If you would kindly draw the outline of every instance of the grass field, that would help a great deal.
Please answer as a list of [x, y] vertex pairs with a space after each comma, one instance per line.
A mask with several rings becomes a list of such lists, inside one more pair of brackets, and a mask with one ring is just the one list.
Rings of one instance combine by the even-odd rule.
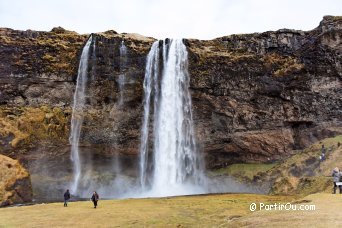
[[314, 205], [316, 210], [293, 210], [285, 211], [287, 210], [268, 211], [264, 210], [255, 212], [241, 218], [233, 222], [230, 227], [282, 227], [280, 228], [289, 227], [320, 227], [324, 228], [331, 227], [342, 227], [342, 215], [341, 211], [342, 205], [342, 194], [337, 194], [320, 193], [316, 194], [310, 195], [301, 200], [296, 201], [299, 202], [303, 202], [302, 205]]
[[[342, 203], [342, 195], [336, 194], [319, 193], [319, 194], [310, 195], [302, 199], [297, 199], [293, 196], [276, 196], [245, 194], [225, 194], [175, 197], [169, 198], [160, 198], [113, 200], [104, 200], [99, 202], [99, 207], [94, 209], [91, 202], [71, 202], [67, 208], [63, 208], [63, 203], [40, 204], [29, 206], [0, 208], [0, 227], [242, 227], [287, 227], [295, 225], [306, 227], [342, 227], [341, 213]], [[315, 211], [274, 211], [258, 210], [252, 213], [249, 209], [250, 204], [253, 202], [257, 204], [262, 203], [266, 204], [283, 203], [291, 202], [296, 205], [315, 205]]]
[[167, 198], [134, 199], [116, 200], [107, 200], [99, 201], [99, 207], [94, 209], [91, 202], [71, 202], [67, 208], [63, 208], [63, 203], [40, 204], [29, 206], [0, 208], [0, 227], [167, 227], [203, 227], [224, 226], [231, 221], [246, 215], [250, 213], [249, 206], [251, 202], [287, 202], [293, 200], [293, 197], [244, 194], [218, 194], [216, 195], [188, 196]]

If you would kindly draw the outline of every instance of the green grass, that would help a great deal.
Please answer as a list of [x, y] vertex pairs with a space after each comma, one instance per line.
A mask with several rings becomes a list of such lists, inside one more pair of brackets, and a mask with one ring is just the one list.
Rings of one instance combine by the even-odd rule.
[[223, 168], [213, 171], [214, 174], [227, 175], [229, 175], [237, 178], [246, 177], [251, 180], [252, 180], [255, 175], [261, 172], [266, 172], [271, 169], [277, 164], [275, 163], [273, 164], [234, 164], [227, 167]]
[[246, 215], [250, 213], [249, 206], [251, 202], [267, 202], [271, 203], [280, 202], [287, 202], [293, 200], [294, 196], [275, 196], [244, 194], [219, 194], [215, 195], [189, 196], [166, 198], [132, 199], [118, 200], [105, 200], [99, 201], [99, 208], [93, 209], [91, 201], [83, 202], [70, 202], [69, 207], [64, 208], [62, 203], [41, 204], [31, 206], [0, 208], [0, 227], [69, 227], [73, 226], [86, 227], [210, 227], [223, 225], [233, 218], [238, 218]]
[[[0, 227], [98, 227], [242, 227], [287, 227], [295, 225], [301, 227], [342, 227], [341, 214], [339, 208], [342, 208], [342, 195], [336, 194], [319, 193], [302, 198], [295, 196], [276, 196], [245, 194], [225, 194], [194, 196], [187, 196], [167, 198], [130, 199], [120, 200], [101, 200], [97, 209], [93, 209], [91, 201], [69, 203], [69, 207], [63, 208], [63, 202], [19, 207], [0, 208]], [[263, 210], [249, 211], [250, 203], [262, 203], [270, 205], [276, 203], [286, 204], [290, 202], [297, 205], [315, 205], [315, 211], [283, 211], [275, 210], [269, 211]]]

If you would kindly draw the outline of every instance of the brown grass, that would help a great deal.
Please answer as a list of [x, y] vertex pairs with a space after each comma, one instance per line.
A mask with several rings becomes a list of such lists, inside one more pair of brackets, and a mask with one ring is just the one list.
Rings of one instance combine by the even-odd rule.
[[[340, 208], [342, 208], [342, 195], [336, 195], [321, 193], [308, 196], [302, 199], [291, 197], [287, 197], [244, 194], [230, 194], [195, 196], [188, 196], [169, 198], [136, 199], [116, 200], [101, 200], [97, 209], [92, 208], [92, 202], [70, 202], [68, 208], [64, 208], [62, 203], [42, 204], [30, 206], [5, 208], [0, 208], [0, 226], [5, 227], [288, 227], [292, 226], [309, 227], [337, 227], [342, 226], [342, 221], [340, 217]], [[267, 204], [282, 203], [284, 204], [290, 202], [298, 207], [301, 205], [315, 205], [315, 210], [307, 211], [274, 211], [258, 210], [254, 212], [249, 211], [249, 207], [251, 203], [262, 203]]]
[[271, 53], [273, 54], [266, 54], [263, 58], [264, 63], [266, 67], [266, 69], [270, 70], [272, 72], [273, 76], [278, 77], [289, 75], [298, 72], [304, 68], [303, 64], [299, 62], [299, 60], [294, 57], [288, 56], [282, 56], [276, 53]]
[[341, 213], [342, 203], [342, 195], [336, 194], [338, 195], [319, 193], [321, 194], [316, 194], [305, 197], [302, 201], [301, 205], [315, 205], [315, 210], [301, 211], [295, 210], [288, 211], [284, 210], [272, 211], [266, 211], [264, 210], [255, 212], [238, 220], [237, 220], [230, 224], [229, 223], [230, 227], [299, 227], [341, 227], [342, 225]]
[[190, 196], [167, 198], [135, 199], [117, 200], [106, 200], [100, 201], [97, 209], [92, 208], [92, 202], [71, 202], [68, 208], [64, 208], [62, 203], [43, 204], [23, 207], [4, 208], [0, 209], [0, 224], [5, 227], [69, 227], [73, 226], [82, 227], [202, 227], [225, 226], [227, 222], [250, 213], [249, 206], [251, 202], [286, 202], [293, 199], [293, 197], [256, 195], [244, 194], [224, 194], [220, 195]]

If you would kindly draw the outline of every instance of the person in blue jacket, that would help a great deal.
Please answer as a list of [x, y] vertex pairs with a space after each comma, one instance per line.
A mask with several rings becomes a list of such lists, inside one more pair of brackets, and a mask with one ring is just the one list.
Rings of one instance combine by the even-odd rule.
[[64, 194], [64, 207], [67, 207], [68, 206], [68, 202], [70, 199], [71, 198], [70, 193], [68, 188]]

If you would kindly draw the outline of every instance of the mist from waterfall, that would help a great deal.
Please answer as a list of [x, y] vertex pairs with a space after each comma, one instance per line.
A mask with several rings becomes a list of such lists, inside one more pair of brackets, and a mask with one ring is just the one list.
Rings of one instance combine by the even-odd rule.
[[86, 86], [88, 78], [88, 74], [87, 72], [88, 68], [89, 52], [90, 46], [92, 42], [92, 37], [91, 35], [83, 48], [79, 64], [78, 73], [75, 92], [74, 91], [73, 104], [72, 114], [71, 121], [71, 129], [70, 134], [69, 141], [71, 145], [71, 159], [73, 163], [73, 179], [71, 185], [71, 191], [73, 194], [77, 193], [78, 189], [81, 172], [81, 164], [79, 152], [79, 144], [81, 129], [84, 117], [84, 109], [86, 98], [85, 91], [86, 93]]
[[[144, 112], [141, 134], [140, 157], [140, 183], [143, 193], [148, 196], [164, 196], [205, 193], [204, 186], [205, 178], [203, 172], [203, 165], [202, 160], [199, 155], [194, 134], [193, 123], [191, 98], [189, 90], [188, 56], [186, 48], [182, 40], [166, 40], [164, 41], [156, 41], [152, 46], [147, 58], [146, 69], [144, 83], [144, 102], [143, 100]], [[153, 135], [149, 135], [149, 125], [152, 122]], [[152, 99], [153, 99], [153, 118], [150, 116]], [[153, 145], [149, 146], [149, 142], [153, 142]]]

